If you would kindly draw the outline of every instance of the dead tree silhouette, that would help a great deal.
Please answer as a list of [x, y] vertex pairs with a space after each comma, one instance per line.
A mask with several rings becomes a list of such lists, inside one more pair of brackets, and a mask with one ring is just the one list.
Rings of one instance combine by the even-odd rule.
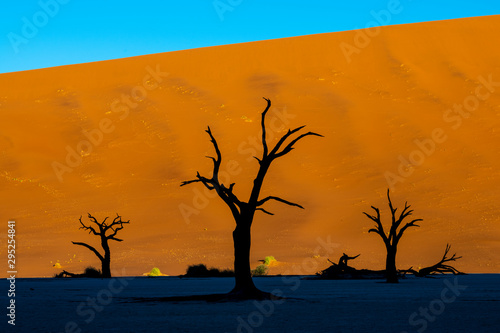
[[396, 261], [397, 247], [404, 232], [410, 227], [419, 227], [415, 222], [424, 221], [421, 219], [415, 219], [405, 224], [401, 228], [401, 225], [404, 219], [412, 214], [414, 210], [410, 210], [410, 206], [405, 201], [405, 206], [398, 218], [396, 215], [397, 208], [393, 208], [389, 193], [390, 191], [388, 188], [387, 193], [388, 202], [392, 217], [392, 221], [390, 230], [388, 234], [385, 231], [380, 218], [380, 210], [372, 205], [371, 208], [375, 210], [376, 215], [371, 215], [363, 211], [365, 215], [376, 223], [375, 228], [370, 229], [369, 232], [374, 232], [380, 236], [384, 242], [387, 251], [386, 262], [386, 278], [388, 283], [398, 283], [398, 273], [396, 267]]
[[353, 260], [360, 256], [360, 254], [359, 254], [355, 256], [351, 257], [344, 253], [343, 254], [339, 259], [338, 266], [343, 267], [348, 267], [348, 262], [349, 260]]
[[439, 262], [434, 265], [427, 267], [422, 268], [418, 271], [413, 270], [412, 267], [405, 271], [413, 274], [419, 277], [424, 277], [430, 275], [450, 273], [456, 275], [461, 275], [466, 274], [459, 271], [451, 265], [445, 264], [447, 262], [455, 261], [463, 257], [456, 257], [456, 253], [451, 256], [453, 257], [447, 258], [448, 251], [451, 249], [451, 245], [447, 244], [444, 254], [442, 258]]
[[[102, 247], [104, 251], [104, 256], [100, 253], [92, 246], [82, 242], [72, 242], [73, 244], [85, 247], [92, 251], [99, 259], [102, 265], [102, 278], [111, 278], [111, 272], [110, 268], [111, 256], [108, 241], [113, 240], [120, 242], [124, 240], [115, 237], [119, 231], [123, 229], [123, 224], [129, 224], [131, 221], [122, 221], [121, 216], [117, 215], [110, 224], [106, 224], [106, 220], [110, 217], [106, 217], [102, 222], [98, 222], [89, 212], [88, 217], [90, 221], [97, 225], [98, 229], [97, 230], [89, 224], [87, 227], [82, 221], [82, 216], [79, 220], [82, 226], [78, 229], [83, 229], [89, 231], [89, 233], [100, 237]], [[109, 231], [108, 235], [105, 234]]]
[[373, 273], [366, 270], [359, 271], [356, 269], [348, 265], [348, 260], [353, 260], [360, 256], [360, 254], [351, 257], [344, 253], [339, 259], [337, 264], [329, 259], [327, 259], [332, 265], [326, 269], [319, 272], [317, 274], [320, 278], [325, 279], [330, 279], [353, 278], [364, 278], [363, 274], [368, 273]]
[[271, 106], [271, 100], [264, 98], [268, 103], [261, 115], [262, 141], [263, 153], [262, 158], [254, 157], [259, 162], [259, 169], [253, 183], [253, 187], [248, 201], [241, 201], [233, 191], [235, 183], [228, 185], [222, 184], [219, 179], [219, 171], [222, 159], [222, 155], [220, 151], [216, 140], [211, 131], [210, 127], [206, 130], [215, 149], [216, 157], [206, 156], [213, 161], [213, 172], [210, 178], [204, 177], [197, 173], [196, 179], [182, 182], [181, 186], [199, 182], [203, 184], [207, 189], [216, 191], [218, 195], [229, 208], [236, 223], [233, 233], [234, 255], [235, 286], [229, 294], [233, 298], [256, 299], [270, 298], [270, 294], [262, 292], [255, 287], [252, 279], [250, 265], [251, 228], [256, 210], [270, 215], [274, 215], [262, 207], [267, 201], [274, 200], [292, 206], [303, 208], [302, 206], [276, 196], [269, 196], [259, 199], [264, 179], [273, 161], [291, 152], [298, 141], [307, 136], [322, 136], [313, 132], [302, 133], [285, 145], [285, 141], [305, 127], [303, 126], [290, 130], [279, 139], [274, 148], [269, 149], [266, 139], [265, 117]]

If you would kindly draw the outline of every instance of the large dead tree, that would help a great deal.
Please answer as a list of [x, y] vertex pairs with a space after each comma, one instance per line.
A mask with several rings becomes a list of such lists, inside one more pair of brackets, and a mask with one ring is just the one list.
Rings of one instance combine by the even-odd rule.
[[397, 247], [401, 238], [406, 230], [411, 227], [420, 227], [416, 223], [424, 220], [420, 219], [415, 219], [403, 225], [402, 224], [405, 218], [412, 215], [413, 210], [410, 210], [410, 206], [405, 201], [405, 206], [398, 218], [396, 215], [397, 208], [393, 208], [388, 188], [387, 193], [388, 202], [392, 217], [392, 221], [390, 229], [388, 233], [385, 231], [381, 221], [380, 210], [372, 205], [371, 207], [376, 213], [376, 215], [371, 215], [363, 211], [365, 215], [376, 223], [375, 228], [370, 229], [369, 232], [373, 232], [379, 235], [384, 242], [387, 251], [386, 262], [386, 278], [389, 283], [398, 283], [398, 273], [396, 267], [396, 261]]
[[82, 242], [72, 242], [73, 244], [85, 247], [92, 251], [99, 259], [102, 265], [102, 278], [111, 278], [111, 272], [110, 268], [111, 256], [108, 241], [111, 240], [122, 242], [123, 240], [115, 237], [119, 231], [123, 229], [123, 224], [129, 224], [131, 221], [122, 221], [121, 216], [117, 215], [110, 224], [105, 223], [109, 217], [106, 217], [102, 222], [98, 222], [89, 212], [88, 217], [91, 223], [95, 224], [97, 228], [93, 227], [92, 224], [86, 225], [82, 222], [82, 216], [79, 220], [81, 225], [80, 229], [85, 230], [92, 234], [100, 237], [101, 243], [104, 253], [103, 255], [92, 246]]
[[458, 260], [463, 257], [456, 257], [456, 253], [451, 256], [452, 257], [447, 258], [448, 253], [451, 248], [451, 245], [447, 244], [444, 254], [442, 258], [439, 262], [434, 265], [427, 267], [422, 268], [418, 271], [413, 270], [412, 267], [404, 272], [409, 272], [419, 277], [424, 277], [429, 275], [442, 274], [450, 273], [455, 275], [459, 275], [466, 274], [459, 271], [452, 266], [444, 263]]
[[304, 126], [289, 130], [280, 139], [272, 149], [269, 148], [266, 139], [265, 117], [271, 106], [271, 100], [264, 98], [268, 103], [261, 116], [263, 154], [261, 158], [255, 157], [259, 164], [259, 169], [253, 183], [253, 187], [249, 199], [245, 201], [240, 200], [233, 191], [236, 183], [232, 183], [227, 186], [219, 181], [219, 173], [222, 157], [216, 140], [209, 127], [206, 131], [209, 136], [215, 150], [216, 157], [206, 156], [213, 161], [213, 171], [211, 177], [204, 177], [197, 173], [196, 179], [182, 182], [181, 186], [199, 182], [210, 190], [214, 190], [229, 208], [236, 223], [233, 233], [234, 255], [235, 286], [230, 293], [231, 297], [254, 299], [260, 299], [270, 297], [270, 295], [262, 292], [255, 287], [252, 279], [250, 265], [251, 228], [256, 210], [270, 215], [274, 215], [263, 208], [265, 203], [272, 200], [296, 207], [303, 208], [302, 206], [276, 196], [270, 196], [260, 199], [260, 194], [265, 177], [273, 161], [291, 152], [298, 141], [308, 136], [322, 136], [316, 133], [310, 132], [301, 134], [292, 139], [292, 135], [300, 131]]

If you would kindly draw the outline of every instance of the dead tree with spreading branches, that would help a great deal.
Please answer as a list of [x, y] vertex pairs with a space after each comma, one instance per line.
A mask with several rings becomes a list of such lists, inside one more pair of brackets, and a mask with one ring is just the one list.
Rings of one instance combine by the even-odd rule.
[[429, 275], [442, 274], [450, 273], [456, 275], [461, 275], [465, 273], [459, 271], [452, 266], [444, 263], [458, 260], [463, 257], [456, 257], [456, 253], [449, 258], [447, 258], [448, 253], [451, 248], [451, 245], [447, 244], [444, 254], [442, 258], [439, 262], [434, 265], [427, 267], [422, 268], [418, 271], [413, 270], [412, 267], [405, 271], [413, 274], [419, 277], [425, 277]]
[[[349, 260], [353, 260], [360, 256], [360, 254], [359, 254], [355, 256], [351, 256], [353, 257], [346, 255], [348, 254], [343, 253], [343, 254], [339, 259], [338, 266], [343, 267], [348, 267], [348, 262]], [[331, 262], [329, 259], [327, 260]]]
[[235, 183], [223, 184], [219, 178], [219, 171], [222, 159], [222, 155], [216, 140], [210, 128], [206, 129], [215, 150], [216, 157], [207, 156], [213, 163], [213, 171], [210, 177], [201, 176], [198, 171], [195, 179], [182, 182], [181, 186], [196, 183], [200, 183], [210, 190], [214, 190], [229, 208], [236, 223], [233, 233], [234, 255], [235, 286], [229, 294], [230, 298], [257, 299], [271, 298], [270, 294], [262, 292], [255, 287], [252, 278], [250, 266], [251, 228], [254, 218], [255, 212], [259, 211], [271, 215], [272, 213], [263, 208], [264, 204], [269, 201], [277, 201], [287, 205], [302, 208], [302, 206], [276, 196], [269, 196], [259, 199], [265, 177], [272, 163], [277, 159], [291, 152], [298, 141], [308, 136], [322, 136], [313, 132], [309, 132], [298, 135], [292, 139], [293, 135], [300, 131], [304, 126], [289, 130], [281, 137], [274, 147], [269, 147], [266, 138], [265, 117], [271, 106], [271, 100], [264, 98], [268, 103], [261, 115], [262, 143], [263, 153], [262, 158], [254, 157], [259, 162], [259, 169], [253, 182], [253, 186], [248, 201], [240, 200], [234, 192]]
[[397, 208], [393, 207], [388, 188], [387, 193], [388, 202], [392, 217], [392, 221], [390, 229], [388, 233], [385, 231], [381, 221], [380, 210], [372, 205], [371, 207], [376, 213], [376, 215], [371, 215], [365, 212], [363, 212], [367, 217], [376, 223], [375, 228], [370, 229], [369, 232], [373, 232], [379, 235], [384, 242], [387, 251], [386, 262], [386, 279], [388, 283], [398, 283], [398, 273], [396, 267], [396, 261], [397, 247], [401, 238], [406, 230], [411, 227], [420, 227], [416, 223], [424, 220], [420, 219], [415, 219], [402, 225], [404, 219], [412, 215], [413, 210], [409, 210], [411, 206], [405, 202], [405, 206], [398, 217], [396, 214]]
[[[91, 224], [87, 225], [82, 222], [82, 216], [79, 220], [81, 225], [80, 229], [88, 231], [89, 233], [100, 237], [101, 243], [104, 253], [103, 255], [92, 246], [82, 242], [72, 242], [73, 244], [85, 247], [92, 251], [99, 259], [102, 265], [102, 278], [111, 278], [111, 272], [110, 268], [111, 256], [108, 241], [112, 240], [120, 242], [123, 240], [116, 237], [117, 233], [122, 230], [125, 224], [129, 224], [131, 221], [122, 221], [122, 217], [117, 214], [111, 223], [105, 223], [109, 217], [106, 217], [102, 222], [98, 222], [89, 212], [88, 217], [91, 222]], [[92, 226], [92, 223], [96, 225]]]

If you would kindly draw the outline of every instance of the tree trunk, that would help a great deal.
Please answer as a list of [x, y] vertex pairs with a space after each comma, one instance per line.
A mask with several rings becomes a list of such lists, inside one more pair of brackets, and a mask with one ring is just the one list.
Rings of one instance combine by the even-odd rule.
[[398, 279], [396, 265], [396, 252], [397, 252], [396, 248], [389, 247], [387, 248], [386, 269], [386, 278], [388, 283], [398, 283]]
[[106, 239], [102, 241], [102, 246], [104, 250], [104, 259], [102, 262], [102, 277], [105, 278], [111, 278], [110, 263], [110, 251], [109, 247], [107, 243], [107, 239]]
[[235, 259], [234, 263], [235, 279], [235, 286], [231, 293], [250, 298], [257, 296], [260, 292], [255, 286], [252, 279], [250, 267], [251, 228], [251, 224], [245, 221], [240, 221], [233, 232], [234, 250]]
[[109, 258], [102, 261], [102, 277], [105, 278], [111, 278], [110, 265], [110, 260]]

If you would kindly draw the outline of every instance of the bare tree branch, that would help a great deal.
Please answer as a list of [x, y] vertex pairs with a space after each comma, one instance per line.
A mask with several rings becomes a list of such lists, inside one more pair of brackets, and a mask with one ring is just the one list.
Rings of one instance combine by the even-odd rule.
[[308, 132], [306, 133], [301, 135], [292, 141], [280, 152], [274, 155], [274, 158], [277, 158], [285, 155], [295, 148], [292, 147], [294, 144], [303, 138], [307, 136], [314, 136], [323, 137], [322, 135], [312, 132]]
[[97, 221], [95, 217], [93, 217], [89, 212], [88, 214], [88, 218], [98, 226], [101, 227], [101, 224]]
[[269, 196], [257, 202], [257, 207], [262, 205], [266, 202], [270, 200], [273, 200], [281, 202], [291, 206], [294, 206], [304, 209], [304, 207], [300, 205], [286, 200], [275, 196]]
[[422, 268], [417, 272], [411, 268], [405, 271], [415, 274], [414, 275], [422, 277], [430, 275], [450, 273], [455, 275], [459, 275], [464, 274], [452, 266], [450, 265], [445, 265], [444, 263], [457, 260], [463, 257], [456, 257], [456, 254], [449, 258], [447, 258], [448, 251], [451, 249], [451, 245], [447, 244], [444, 254], [442, 258], [439, 262], [434, 265], [427, 267]]
[[99, 224], [103, 226], [104, 230], [108, 229], [107, 228], [106, 222], [109, 217], [105, 217], [104, 220]]
[[104, 260], [103, 256], [93, 247], [85, 243], [81, 242], [72, 242], [73, 244], [83, 246], [89, 249], [102, 261]]
[[260, 207], [255, 209], [257, 211], [261, 211], [269, 215], [274, 215], [274, 214]]
[[418, 222], [423, 221], [423, 219], [415, 219], [408, 223], [400, 229], [400, 230], [397, 236], [396, 240], [399, 241], [399, 240], [402, 236], [405, 230], [410, 227], [421, 227], [418, 225], [414, 223]]
[[458, 257], [456, 257], [456, 253], [452, 255], [452, 257], [451, 258], [447, 258], [447, 255], [450, 249], [451, 249], [451, 245], [449, 244], [447, 244], [446, 247], [445, 252], [440, 263], [448, 262], [451, 261], [455, 261], [462, 258], [462, 256]]
[[[113, 233], [105, 237], [109, 238], [107, 239], [112, 239], [120, 242], [124, 240], [115, 237], [118, 232], [124, 228], [123, 224], [129, 224], [130, 222], [130, 220], [126, 221], [122, 221], [120, 216], [117, 213], [117, 217], [115, 217], [113, 221], [105, 230], [110, 229], [114, 232]], [[116, 226], [119, 225], [119, 226], [114, 228], [112, 227]]]
[[217, 158], [215, 158], [211, 157], [214, 163], [213, 175], [212, 179], [215, 183], [219, 185], [220, 184], [218, 179], [219, 171], [222, 159], [222, 156], [216, 140], [213, 135], [209, 126], [208, 125], [208, 129], [206, 131], [209, 135], [211, 139], [210, 141], [211, 141], [213, 145], [217, 155]]
[[130, 220], [126, 221], [122, 221], [121, 218], [122, 218], [118, 213], [117, 215], [113, 220], [113, 222], [107, 227], [110, 228], [113, 230], [115, 230], [112, 228], [116, 225], [120, 225], [120, 229], [124, 228], [123, 227], [123, 224], [129, 224], [130, 222]]
[[305, 127], [306, 126], [301, 126], [291, 130], [289, 129], [286, 134], [283, 135], [275, 146], [272, 150], [270, 154], [272, 156], [276, 155], [281, 147], [281, 146], [287, 139], [290, 136], [296, 132], [301, 130], [301, 129]]
[[390, 191], [388, 188], [387, 193], [387, 195], [389, 207], [390, 208], [392, 221], [391, 226], [389, 233], [388, 240], [389, 240], [389, 244], [391, 244], [393, 240], [396, 235], [397, 229], [395, 215], [397, 208], [395, 210], [393, 207], [392, 202], [390, 198]]
[[411, 206], [412, 205], [407, 205], [407, 202], [405, 202], [405, 206], [399, 217], [396, 221], [395, 224], [396, 228], [399, 227], [403, 220], [407, 217], [413, 214], [413, 210], [409, 210]]
[[387, 237], [383, 232], [376, 228], [372, 228], [368, 230], [368, 233], [373, 232], [380, 235], [384, 241], [385, 245], [390, 244], [388, 240], [387, 239], [386, 241]]
[[263, 163], [262, 162], [262, 160], [255, 156], [251, 156], [254, 158], [258, 161], [259, 164]]
[[[265, 159], [268, 155], [268, 148], [266, 140], [266, 136], [265, 119], [266, 114], [270, 108], [271, 104], [271, 101], [268, 99], [264, 97], [264, 98], [267, 102], [267, 105], [265, 109], [262, 113], [261, 122], [262, 134], [263, 154], [263, 159]], [[258, 160], [260, 164], [260, 160], [258, 158]]]
[[[82, 221], [82, 216], [80, 216], [79, 220], [82, 227], [78, 228], [81, 229], [88, 230], [90, 235], [91, 232], [92, 233], [95, 235], [101, 235], [91, 226], [86, 226]], [[96, 221], [95, 221], [96, 223], [98, 222]]]
[[371, 206], [372, 209], [374, 209], [377, 215], [373, 216], [365, 212], [362, 213], [365, 215], [376, 223], [376, 227], [369, 230], [368, 232], [374, 232], [380, 235], [382, 238], [385, 244], [390, 244], [389, 240], [386, 234], [385, 233], [380, 217], [380, 211], [377, 207]]
[[183, 181], [182, 180], [180, 187], [181, 185], [181, 187], [192, 183], [201, 182], [201, 180], [199, 179], [193, 179], [195, 180]]
[[216, 158], [209, 156], [206, 157], [209, 158], [213, 161], [213, 171], [211, 179], [201, 176], [198, 171], [196, 175], [197, 179], [185, 181], [181, 182], [180, 186], [184, 186], [192, 183], [201, 182], [204, 186], [210, 190], [215, 190], [221, 199], [227, 204], [231, 211], [234, 216], [238, 216], [241, 210], [241, 202], [233, 192], [234, 184], [230, 184], [229, 188], [220, 183], [218, 178], [222, 157], [218, 144], [216, 140], [211, 131], [210, 126], [206, 131], [209, 135], [217, 156]]
[[198, 182], [202, 182], [204, 186], [208, 188], [210, 190], [214, 190], [216, 187], [213, 180], [203, 177], [197, 171], [197, 175], [196, 176], [198, 179], [187, 181], [183, 181], [180, 186], [184, 186], [193, 183]]

